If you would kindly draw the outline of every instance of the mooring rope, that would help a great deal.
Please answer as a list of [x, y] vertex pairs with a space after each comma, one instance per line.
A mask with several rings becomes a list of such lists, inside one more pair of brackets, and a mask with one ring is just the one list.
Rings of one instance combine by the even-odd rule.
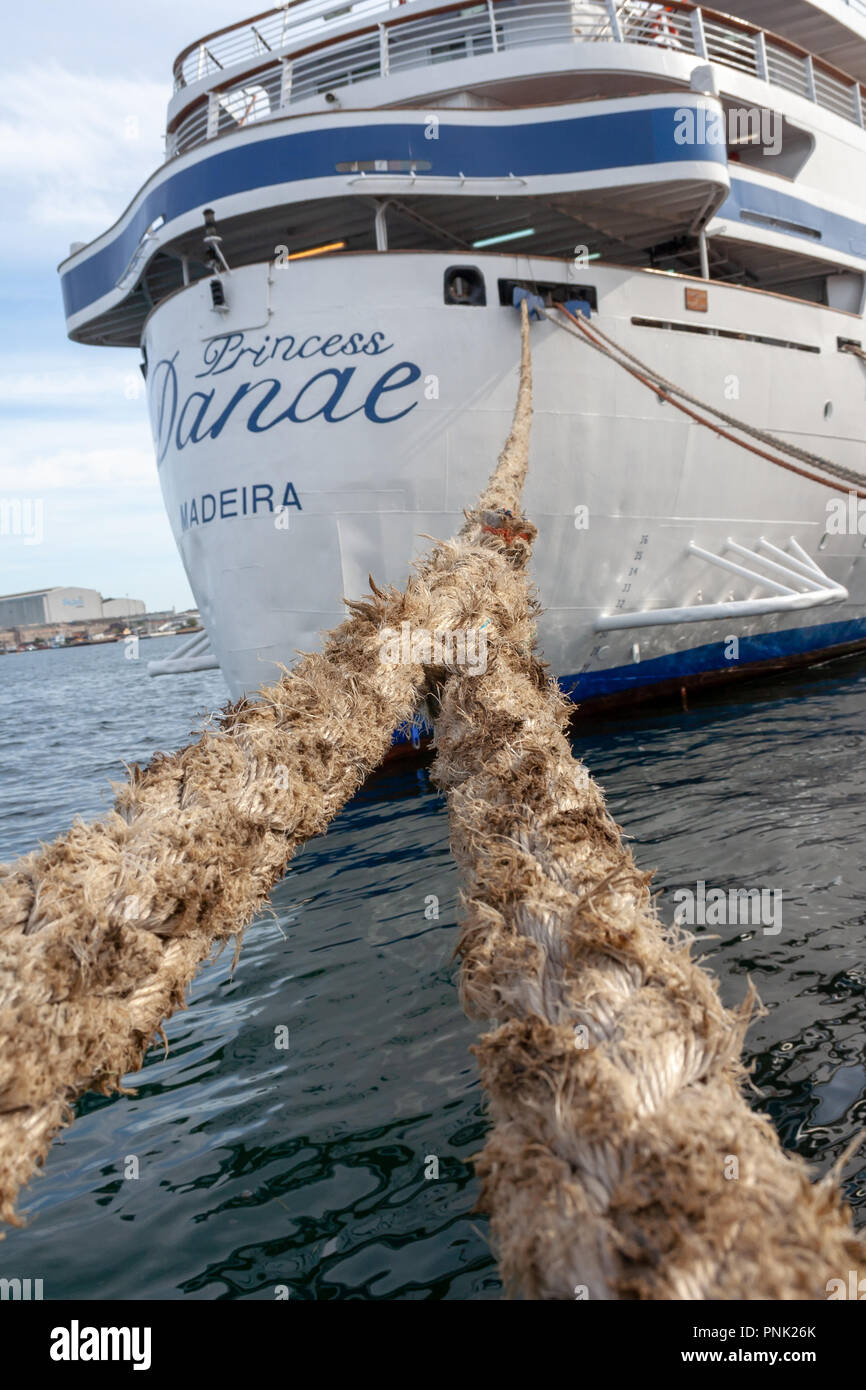
[[[637, 869], [599, 790], [564, 738], [569, 706], [533, 650], [538, 606], [526, 578], [536, 528], [521, 514], [520, 495], [528, 461], [531, 385], [527, 309], [522, 305], [521, 386], [511, 433], [487, 488], [455, 540], [435, 546], [400, 593], [376, 589], [328, 639], [320, 656], [307, 656], [277, 685], [228, 709], [198, 743], [133, 772], [110, 815], [96, 826], [77, 825], [59, 841], [0, 871], [0, 1216], [15, 1221], [14, 1200], [82, 1089], [117, 1089], [182, 997], [202, 958], [244, 928], [302, 840], [321, 832], [390, 745], [392, 731], [428, 696], [436, 724], [436, 778], [448, 795], [453, 851], [464, 875], [461, 993], [470, 1014], [498, 1021], [477, 1049], [494, 1125], [478, 1167], [507, 1289], [537, 1298], [817, 1298], [864, 1259], [831, 1175], [813, 1186], [803, 1161], [784, 1155], [771, 1125], [746, 1105], [739, 1054], [751, 1000], [736, 1014], [722, 1008], [715, 985], [690, 957], [690, 941], [655, 919], [646, 876]], [[431, 631], [483, 627], [487, 634], [487, 670], [382, 661], [382, 637], [405, 623]]]
[[[683, 400], [705, 411], [732, 428], [798, 460], [820, 468], [826, 473], [844, 482], [860, 497], [866, 498], [866, 481], [864, 475], [817, 454], [789, 443], [766, 431], [751, 425], [695, 396], [671, 381], [616, 342], [595, 323], [591, 329], [582, 316], [573, 314], [560, 303], [557, 308], [570, 325], [579, 330], [584, 340], [666, 401], [698, 423], [743, 449], [782, 468], [825, 486], [829, 485], [830, 479], [794, 465], [748, 443], [683, 405]], [[577, 337], [566, 324], [547, 313], [547, 319]]]
[[[504, 1283], [510, 1293], [540, 1299], [822, 1299], [830, 1281], [866, 1263], [866, 1250], [852, 1229], [833, 1174], [813, 1185], [805, 1162], [784, 1153], [770, 1121], [752, 1111], [742, 1093], [747, 1075], [739, 1057], [755, 994], [736, 1013], [722, 1007], [715, 982], [691, 957], [691, 938], [657, 920], [649, 890], [650, 876], [638, 870], [594, 780], [572, 754], [565, 732], [572, 708], [537, 658], [533, 643], [538, 609], [526, 577], [534, 530], [518, 513], [510, 529], [525, 540], [509, 554], [486, 553], [491, 585], [503, 596], [522, 640], [495, 640], [483, 674], [452, 668], [435, 701], [434, 780], [448, 795], [452, 851], [462, 872], [461, 997], [468, 1015], [497, 1022], [475, 1048], [494, 1126], [477, 1165]], [[522, 480], [528, 459], [530, 411], [527, 388], [510, 472]]]
[[[573, 757], [565, 735], [568, 705], [534, 658], [509, 645], [498, 645], [483, 676], [457, 675], [444, 686], [436, 727], [434, 779], [448, 794], [452, 849], [465, 881], [460, 942], [462, 999], [468, 1015], [496, 1021], [476, 1050], [493, 1126], [476, 1166], [483, 1183], [479, 1207], [490, 1214], [492, 1238], [507, 1291], [531, 1299], [823, 1299], [830, 1280], [866, 1271], [866, 1250], [854, 1234], [833, 1173], [813, 1184], [803, 1160], [784, 1154], [770, 1120], [753, 1112], [742, 1095], [746, 1074], [739, 1057], [753, 996], [736, 1013], [723, 1008], [711, 977], [691, 958], [689, 938], [656, 920], [647, 876], [637, 868], [591, 776]], [[527, 601], [515, 579], [509, 600], [528, 621]]]
[[[507, 446], [484, 500], [488, 520], [467, 521], [463, 535], [437, 547], [418, 564], [403, 593], [372, 587], [369, 600], [347, 603], [352, 615], [327, 637], [322, 653], [306, 656], [280, 683], [225, 709], [197, 743], [132, 770], [111, 811], [99, 824], [77, 824], [57, 841], [0, 870], [0, 1221], [15, 1222], [15, 1196], [45, 1155], [56, 1131], [71, 1118], [71, 1102], [85, 1090], [119, 1091], [123, 1074], [137, 1069], [163, 1022], [183, 1001], [187, 986], [212, 949], [241, 934], [300, 845], [323, 830], [392, 746], [393, 731], [413, 718], [431, 674], [419, 662], [383, 662], [382, 633], [401, 631], [403, 623], [430, 631], [479, 628], [486, 621], [490, 634], [519, 631], [491, 582], [483, 556], [488, 548], [507, 555], [528, 543], [524, 538], [505, 539], [497, 523], [522, 480], [513, 475], [513, 449]], [[528, 356], [528, 318], [523, 311], [524, 361]]]
[[291, 676], [226, 710], [197, 743], [168, 756], [158, 755], [144, 772], [134, 766], [110, 813], [99, 824], [78, 824], [52, 844], [0, 869], [0, 1217], [14, 1222], [14, 1196], [44, 1155], [56, 1130], [70, 1119], [70, 1104], [84, 1089], [119, 1090], [123, 1074], [138, 1069], [156, 1031], [182, 1001], [187, 986], [211, 948], [242, 932], [300, 844], [322, 830], [387, 752], [393, 728], [412, 717], [424, 675], [419, 666], [385, 666], [379, 661], [378, 624], [403, 620], [405, 598], [377, 592], [330, 636], [321, 654], [305, 656]]

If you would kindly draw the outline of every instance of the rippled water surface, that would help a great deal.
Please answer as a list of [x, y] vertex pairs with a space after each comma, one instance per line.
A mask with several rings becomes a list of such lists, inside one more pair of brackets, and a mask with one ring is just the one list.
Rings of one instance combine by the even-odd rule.
[[[203, 970], [190, 991], [189, 1008], [168, 1022], [169, 1054], [153, 1049], [130, 1097], [88, 1097], [21, 1202], [30, 1222], [0, 1243], [0, 1275], [43, 1278], [45, 1298], [274, 1298], [278, 1284], [300, 1299], [489, 1299], [500, 1294], [470, 1160], [484, 1142], [484, 1107], [470, 1048], [477, 1031], [460, 1013], [454, 982], [457, 879], [448, 851], [447, 813], [422, 764], [402, 763], [380, 774], [337, 819], [326, 836], [306, 846], [273, 896], [273, 910], [250, 929], [234, 971], [229, 951]], [[656, 868], [662, 916], [672, 919], [677, 888], [769, 888], [782, 894], [782, 930], [773, 936], [748, 925], [697, 927], [728, 1004], [741, 1001], [751, 976], [768, 1011], [747, 1035], [760, 1107], [771, 1116], [785, 1142], [826, 1170], [866, 1123], [864, 1054], [866, 899], [866, 661], [858, 658], [709, 700], [696, 709], [576, 727], [575, 748], [598, 778], [643, 867]], [[0, 660], [0, 859], [9, 859], [61, 831], [75, 815], [98, 817], [126, 763], [180, 746], [227, 694], [219, 672], [153, 679], [116, 646], [14, 655]], [[866, 1219], [866, 1164], [861, 1156], [844, 1166], [845, 1188], [862, 1224]], [[142, 657], [169, 655], [172, 640], [142, 644]], [[138, 1159], [139, 1178], [124, 1178], [131, 1155]], [[274, 1047], [286, 1027], [290, 1047]]]

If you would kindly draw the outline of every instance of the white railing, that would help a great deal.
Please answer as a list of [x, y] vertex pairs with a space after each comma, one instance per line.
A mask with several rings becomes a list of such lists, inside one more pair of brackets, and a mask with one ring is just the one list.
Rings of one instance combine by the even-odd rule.
[[[438, 8], [410, 18], [390, 0], [362, 0], [335, 10], [333, 0], [304, 0], [209, 38], [180, 55], [175, 70], [178, 87], [246, 61], [247, 75], [223, 85], [217, 82], [182, 114], [167, 137], [167, 157], [182, 153], [213, 138], [285, 111], [293, 104], [338, 87], [457, 59], [558, 42], [620, 42], [668, 48], [763, 79], [862, 126], [864, 102], [861, 84], [797, 46], [745, 23], [683, 1], [664, 5], [642, 0], [482, 0], [475, 5]], [[358, 29], [328, 39], [327, 32], [358, 17]]]
[[341, 5], [338, 0], [296, 0], [258, 18], [254, 22], [246, 21], [215, 34], [183, 51], [174, 64], [175, 90], [179, 89], [213, 73], [241, 62], [254, 62], [272, 52], [279, 52], [307, 40], [314, 42], [336, 24], [357, 18], [361, 25], [373, 14], [395, 8], [400, 0], [357, 0]]

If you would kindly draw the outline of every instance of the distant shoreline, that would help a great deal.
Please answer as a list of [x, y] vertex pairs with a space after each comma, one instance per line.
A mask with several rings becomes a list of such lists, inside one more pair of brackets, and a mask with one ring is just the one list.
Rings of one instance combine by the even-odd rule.
[[35, 652], [69, 650], [82, 647], [105, 646], [124, 641], [127, 635], [137, 635], [141, 641], [172, 637], [187, 637], [203, 631], [203, 626], [185, 628], [172, 632], [129, 634], [69, 642], [60, 644], [30, 645], [0, 651], [0, 656], [26, 654]]

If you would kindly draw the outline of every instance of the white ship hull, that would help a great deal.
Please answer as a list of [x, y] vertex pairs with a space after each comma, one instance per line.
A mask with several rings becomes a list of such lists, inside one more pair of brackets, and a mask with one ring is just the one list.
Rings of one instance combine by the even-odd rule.
[[[491, 470], [507, 433], [515, 397], [519, 351], [519, 316], [499, 301], [499, 280], [593, 283], [599, 305], [590, 322], [697, 398], [866, 477], [866, 367], [839, 349], [839, 338], [859, 338], [863, 320], [847, 313], [751, 290], [653, 272], [471, 253], [485, 280], [487, 305], [448, 305], [443, 299], [443, 275], [460, 257], [438, 254], [371, 254], [242, 268], [225, 277], [227, 313], [214, 311], [207, 280], [178, 291], [153, 311], [145, 329], [149, 404], [166, 508], [214, 651], [234, 697], [271, 681], [345, 615], [340, 600], [365, 593], [368, 575], [400, 586], [430, 536], [450, 536]], [[818, 657], [866, 642], [866, 542], [855, 526], [835, 535], [827, 505], [847, 495], [844, 481], [806, 477], [732, 443], [683, 414], [567, 329], [545, 320], [532, 329], [535, 410], [526, 508], [539, 528], [533, 574], [545, 611], [539, 627], [542, 653], [574, 698], [621, 697]], [[801, 574], [805, 554], [824, 580], [786, 581], [780, 550]], [[695, 284], [709, 291], [706, 311], [686, 310], [684, 291]], [[762, 576], [756, 581], [695, 553], [695, 547]], [[802, 602], [786, 606], [778, 589], [807, 590]], [[728, 543], [771, 558], [763, 569]]]

